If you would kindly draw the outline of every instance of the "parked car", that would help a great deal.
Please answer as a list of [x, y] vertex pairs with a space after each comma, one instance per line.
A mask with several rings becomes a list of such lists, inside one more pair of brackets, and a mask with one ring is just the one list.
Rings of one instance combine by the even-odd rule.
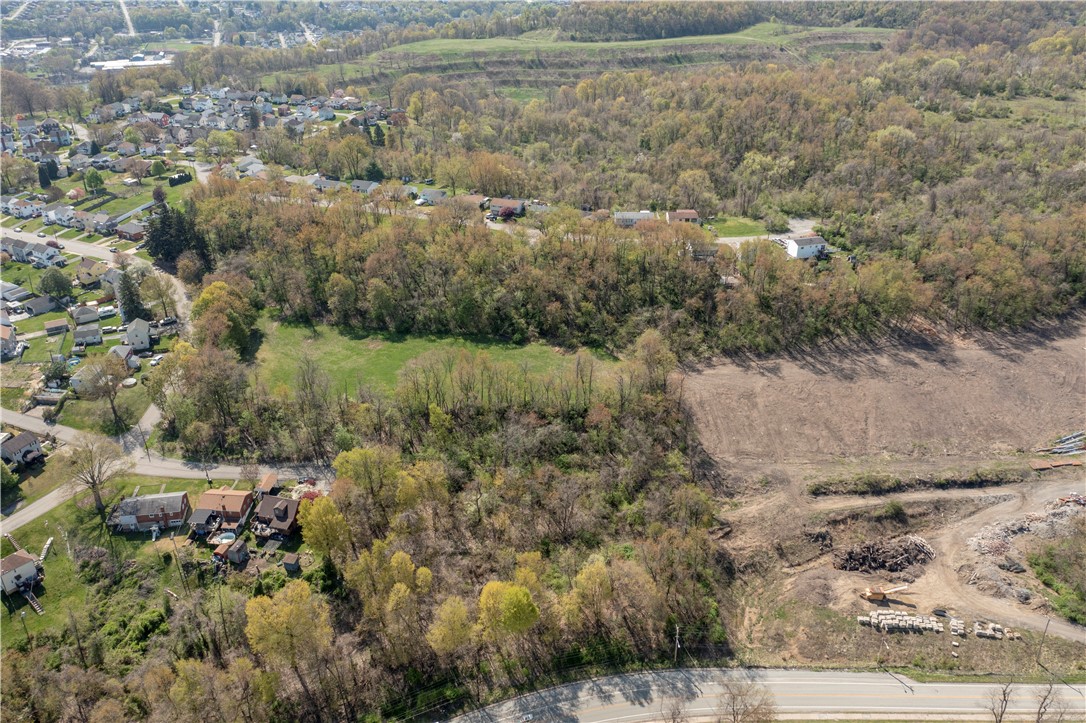
[[112, 253], [117, 253], [118, 249], [114, 247], [110, 247], [109, 250]]
[[151, 366], [155, 366], [159, 365], [162, 361], [164, 357], [161, 353], [153, 356], [150, 362]]
[[177, 320], [173, 316], [168, 316], [159, 321], [159, 326], [165, 326], [175, 324]]
[[148, 359], [152, 358], [153, 354], [152, 352], [148, 351], [143, 351], [145, 352], [140, 352], [137, 356], [142, 359]]
[[113, 333], [118, 331], [117, 327], [115, 326], [105, 326], [100, 330], [104, 333]]
[[43, 232], [44, 231], [40, 231], [35, 235], [40, 238], [44, 238], [48, 235]]
[[434, 179], [432, 178], [426, 178], [428, 179], [424, 179], [423, 183], [427, 185], [433, 185], [434, 183]]
[[128, 327], [128, 325], [126, 324], [122, 324], [117, 327], [117, 331], [120, 332], [126, 332]]
[[20, 226], [13, 229], [17, 232], [21, 232], [23, 231], [23, 227], [21, 226]]
[[59, 242], [54, 239], [51, 239], [46, 242], [46, 245], [52, 248], [58, 249], [62, 249], [63, 247]]

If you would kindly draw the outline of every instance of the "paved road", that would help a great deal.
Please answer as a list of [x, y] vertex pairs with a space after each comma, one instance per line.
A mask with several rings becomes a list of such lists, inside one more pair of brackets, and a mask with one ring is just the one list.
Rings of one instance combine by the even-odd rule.
[[[721, 682], [725, 677], [735, 680], [752, 680], [765, 686], [773, 696], [781, 718], [915, 718], [963, 720], [992, 718], [985, 708], [990, 692], [998, 686], [986, 684], [921, 684], [887, 674], [795, 671], [682, 670], [614, 676], [575, 683], [529, 694], [453, 719], [462, 723], [518, 723], [529, 713], [535, 722], [628, 723], [662, 720], [678, 699], [688, 720], [713, 718], [721, 700]], [[1043, 686], [1016, 686], [1008, 714], [1023, 715], [1035, 712], [1034, 699]], [[1066, 720], [1084, 720], [1084, 685], [1059, 688], [1072, 714]]]
[[31, 4], [31, 0], [27, 0], [22, 4], [6, 19], [10, 21], [15, 19]]

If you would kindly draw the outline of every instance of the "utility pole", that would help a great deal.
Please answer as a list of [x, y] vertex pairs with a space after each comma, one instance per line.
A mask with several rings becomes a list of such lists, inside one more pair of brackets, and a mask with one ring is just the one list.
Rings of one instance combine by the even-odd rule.
[[175, 537], [172, 533], [170, 538], [175, 552], [174, 561], [178, 568], [180, 575], [183, 587], [186, 593], [189, 594], [189, 590], [187, 586], [187, 582], [184, 570], [180, 560]]
[[675, 639], [674, 644], [673, 665], [677, 665], [677, 656], [678, 650], [681, 646], [680, 644], [679, 631], [679, 627], [676, 623], [675, 628]]

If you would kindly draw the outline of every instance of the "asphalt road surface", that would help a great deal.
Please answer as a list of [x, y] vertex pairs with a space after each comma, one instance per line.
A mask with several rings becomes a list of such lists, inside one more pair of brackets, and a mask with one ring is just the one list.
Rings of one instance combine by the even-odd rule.
[[[714, 719], [720, 703], [724, 676], [737, 680], [748, 679], [765, 686], [774, 697], [780, 718], [826, 719], [861, 719], [993, 720], [986, 708], [991, 692], [1000, 686], [991, 684], [921, 683], [884, 673], [860, 673], [769, 670], [761, 671], [708, 669], [667, 671], [621, 675], [580, 682], [532, 693], [453, 719], [459, 723], [519, 723], [531, 714], [533, 723], [563, 722], [600, 723], [638, 723], [664, 720], [679, 700], [686, 720]], [[1016, 685], [1006, 719], [1036, 714], [1036, 696], [1046, 686]], [[1065, 720], [1085, 720], [1084, 686], [1056, 685], [1069, 713]]]

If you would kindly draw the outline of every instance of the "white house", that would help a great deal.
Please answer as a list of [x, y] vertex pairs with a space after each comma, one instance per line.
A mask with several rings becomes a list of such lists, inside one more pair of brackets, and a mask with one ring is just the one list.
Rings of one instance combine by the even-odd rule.
[[14, 356], [17, 350], [16, 332], [13, 326], [9, 325], [0, 326], [0, 356], [6, 357]]
[[641, 221], [648, 221], [656, 219], [656, 214], [647, 210], [629, 212], [621, 211], [615, 213], [613, 217], [615, 225], [625, 228], [631, 228]]
[[813, 235], [796, 238], [788, 238], [785, 242], [785, 248], [787, 252], [791, 257], [799, 259], [805, 259], [815, 257], [826, 252], [827, 243], [821, 236]]
[[29, 432], [24, 432], [4, 440], [0, 446], [0, 458], [4, 463], [14, 467], [26, 463], [31, 463], [42, 456], [41, 446], [36, 436]]
[[152, 344], [151, 331], [150, 325], [146, 320], [140, 319], [136, 319], [129, 323], [126, 333], [126, 344], [136, 351], [142, 351], [151, 348]]
[[83, 325], [78, 327], [73, 334], [73, 343], [87, 345], [102, 344], [102, 339], [100, 325], [97, 323]]
[[5, 594], [14, 595], [23, 590], [29, 590], [43, 576], [39, 559], [24, 550], [18, 550], [0, 560], [0, 583]]

